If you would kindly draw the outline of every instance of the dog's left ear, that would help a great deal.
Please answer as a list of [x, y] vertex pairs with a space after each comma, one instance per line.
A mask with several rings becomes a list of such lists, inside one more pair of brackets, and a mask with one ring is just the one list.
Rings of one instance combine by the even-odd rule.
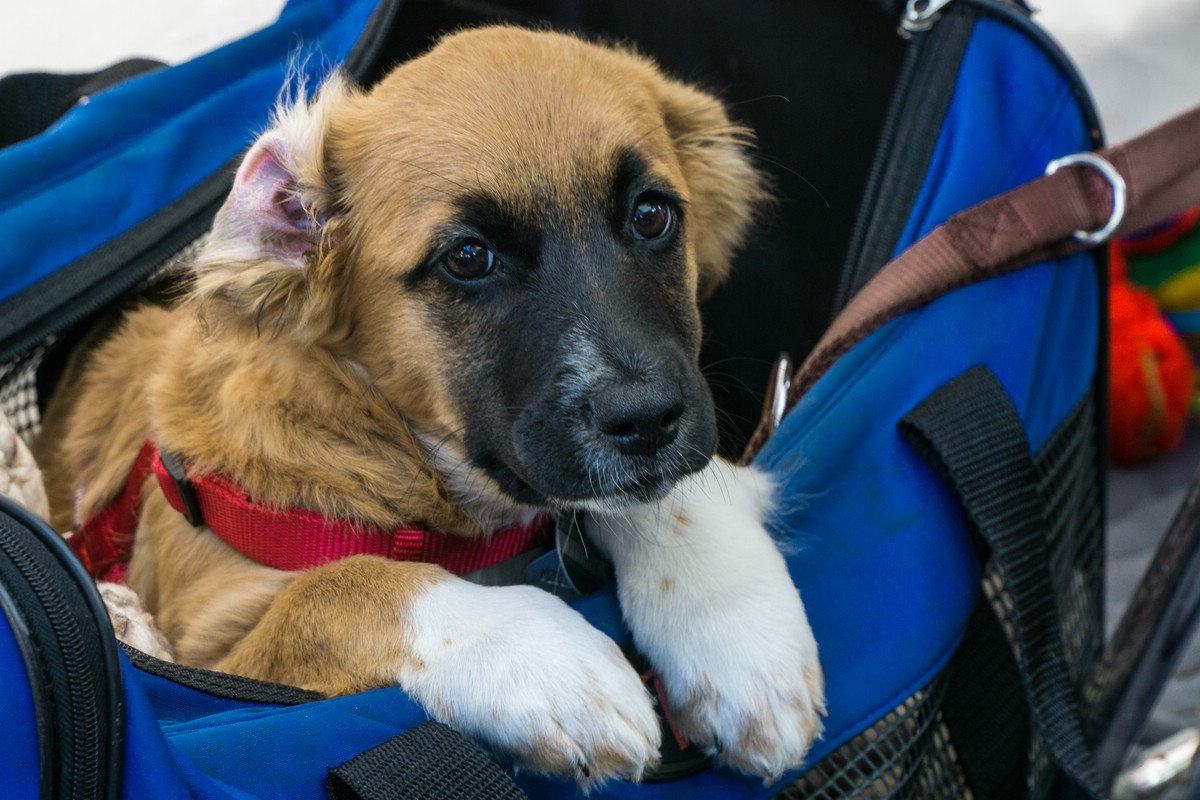
[[701, 299], [708, 297], [729, 274], [734, 253], [742, 243], [758, 210], [769, 197], [764, 177], [751, 163], [749, 151], [753, 144], [753, 131], [731, 122], [722, 103], [714, 97], [690, 86], [664, 78], [659, 85], [659, 96], [667, 128], [672, 138], [691, 197], [688, 209], [690, 234], [699, 268], [698, 294]]

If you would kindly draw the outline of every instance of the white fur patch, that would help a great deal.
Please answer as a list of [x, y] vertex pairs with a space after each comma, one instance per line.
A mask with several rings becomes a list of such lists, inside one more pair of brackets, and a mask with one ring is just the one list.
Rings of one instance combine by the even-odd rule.
[[459, 580], [447, 580], [418, 597], [412, 605], [410, 622], [415, 660], [398, 671], [397, 682], [436, 717], [513, 758], [517, 766], [544, 773], [575, 777], [586, 790], [614, 776], [635, 780], [658, 758], [659, 727], [648, 692], [615, 643], [590, 625], [579, 613], [546, 592], [528, 586], [482, 587]]
[[822, 729], [819, 715], [824, 713], [823, 679], [815, 642], [800, 599], [781, 554], [762, 523], [770, 508], [772, 485], [764, 473], [715, 460], [700, 473], [681, 482], [664, 501], [597, 517], [589, 530], [614, 561], [621, 607], [637, 644], [658, 672], [681, 730], [695, 743], [707, 748], [728, 766], [769, 779], [801, 764], [809, 746]]

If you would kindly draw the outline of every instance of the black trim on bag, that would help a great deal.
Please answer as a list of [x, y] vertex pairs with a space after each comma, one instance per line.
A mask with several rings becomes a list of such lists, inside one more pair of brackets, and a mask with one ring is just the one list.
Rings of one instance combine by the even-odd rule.
[[127, 231], [0, 302], [0, 364], [19, 357], [50, 336], [67, 330], [101, 310], [148, 278], [175, 255], [207, 231], [216, 212], [229, 192], [235, 170], [241, 159], [241, 153], [177, 199]]
[[164, 66], [163, 62], [142, 58], [130, 58], [93, 72], [69, 74], [42, 72], [13, 74], [0, 77], [0, 107], [5, 111], [0, 116], [0, 150], [40, 134], [83, 99], [127, 79]]
[[472, 800], [526, 800], [527, 796], [504, 770], [477, 746], [444, 724], [431, 720], [414, 727], [329, 770], [326, 785], [327, 797], [331, 800]]
[[372, 12], [359, 38], [348, 52], [343, 63], [345, 72], [360, 86], [374, 82], [385, 68], [390, 65], [380, 63], [394, 34], [398, 17], [404, 4], [404, 0], [382, 0]]
[[327, 699], [322, 693], [297, 687], [173, 663], [150, 655], [124, 643], [119, 644], [135, 668], [192, 689], [229, 700], [279, 705], [296, 705]]
[[[902, 437], [951, 488], [969, 524], [988, 547], [1002, 589], [1010, 599], [1006, 624], [993, 626], [998, 635], [1008, 637], [1029, 712], [1033, 732], [1039, 735], [1052, 761], [1081, 793], [1093, 799], [1107, 796], [1084, 733], [1077, 687], [1071, 679], [1052, 573], [1049, 521], [1037, 470], [1020, 415], [1000, 380], [985, 366], [975, 366], [956, 377], [924, 399], [897, 424]], [[990, 783], [981, 780], [975, 789], [987, 791]]]

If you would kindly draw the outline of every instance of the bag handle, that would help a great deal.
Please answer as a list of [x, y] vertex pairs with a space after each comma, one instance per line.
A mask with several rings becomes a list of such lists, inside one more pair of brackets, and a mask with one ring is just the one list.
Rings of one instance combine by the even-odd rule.
[[444, 798], [459, 798], [463, 800], [522, 800], [526, 797], [504, 770], [476, 746], [442, 723], [427, 721], [375, 747], [330, 770], [326, 783], [327, 796], [332, 800], [440, 800]]
[[971, 523], [986, 542], [1012, 604], [1007, 626], [1014, 646], [1016, 664], [1034, 727], [1055, 764], [1092, 799], [1106, 796], [1091, 751], [1084, 738], [1080, 709], [1067, 665], [1050, 570], [1049, 531], [1036, 470], [1021, 420], [1002, 384], [987, 367], [974, 367], [936, 391], [898, 422], [901, 435], [952, 488]]
[[[847, 351], [888, 320], [919, 307], [950, 290], [1010, 272], [1042, 260], [1077, 252], [1092, 245], [1075, 236], [1076, 232], [1103, 230], [1111, 221], [1118, 196], [1109, 177], [1086, 162], [1068, 166], [955, 214], [886, 265], [842, 310], [798, 370], [787, 393], [788, 409]], [[1200, 110], [1199, 106], [1123, 144], [1099, 150], [1097, 155], [1111, 165], [1126, 187], [1126, 210], [1113, 235], [1126, 235], [1181, 212], [1200, 202]], [[769, 433], [761, 426], [748, 445], [746, 461], [757, 453]]]

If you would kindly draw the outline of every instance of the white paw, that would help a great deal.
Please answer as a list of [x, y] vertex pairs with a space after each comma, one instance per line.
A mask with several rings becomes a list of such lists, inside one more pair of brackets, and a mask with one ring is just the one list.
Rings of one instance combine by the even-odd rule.
[[540, 773], [575, 778], [586, 791], [610, 778], [639, 779], [646, 768], [657, 763], [661, 731], [648, 692], [615, 643], [559, 599], [530, 586], [481, 587], [457, 579], [440, 583], [414, 601], [411, 613], [413, 659], [397, 675], [399, 684], [436, 717], [512, 758], [516, 766]]
[[801, 765], [811, 744], [822, 732], [821, 716], [825, 713], [823, 676], [817, 657], [817, 648], [806, 623], [801, 630], [755, 630], [752, 623], [706, 645], [710, 656], [686, 663], [678, 661], [658, 668], [677, 725], [686, 738], [715, 756], [717, 763], [770, 781]]
[[656, 669], [678, 728], [691, 742], [713, 753], [719, 763], [769, 780], [800, 765], [813, 740], [821, 734], [824, 709], [824, 683], [816, 645], [803, 606], [783, 558], [763, 524], [771, 503], [772, 487], [769, 477], [751, 468], [737, 468], [715, 459], [705, 470], [681, 482], [664, 502], [595, 518], [587, 529], [614, 561], [621, 607], [640, 650]]

